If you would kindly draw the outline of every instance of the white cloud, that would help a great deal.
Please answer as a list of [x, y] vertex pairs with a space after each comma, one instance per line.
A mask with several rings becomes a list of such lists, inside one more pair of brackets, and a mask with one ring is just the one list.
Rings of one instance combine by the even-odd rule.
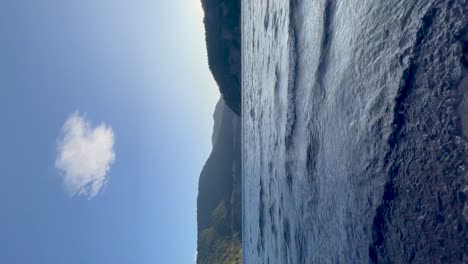
[[71, 196], [84, 196], [90, 199], [97, 195], [107, 181], [107, 174], [111, 166], [115, 159], [114, 144], [114, 134], [112, 128], [104, 124], [94, 127], [86, 119], [75, 112], [67, 120], [63, 126], [58, 141], [57, 156], [55, 162], [55, 166], [59, 171], [65, 187]]

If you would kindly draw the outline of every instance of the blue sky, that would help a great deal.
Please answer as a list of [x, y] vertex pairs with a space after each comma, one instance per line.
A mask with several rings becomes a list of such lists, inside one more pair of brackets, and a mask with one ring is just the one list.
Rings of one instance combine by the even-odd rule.
[[[198, 0], [155, 1], [151, 0], [90, 0], [74, 1], [52, 0], [2, 0], [0, 7], [0, 176], [0, 263], [30, 264], [159, 263], [193, 263], [196, 246], [196, 203], [198, 176], [211, 150], [212, 114], [220, 93], [208, 69], [201, 7]], [[71, 196], [64, 186], [63, 175], [56, 167], [58, 140], [64, 123], [73, 113], [77, 113], [94, 127], [103, 123], [112, 130], [115, 141], [113, 147], [115, 159], [106, 175], [107, 183], [95, 197]]]

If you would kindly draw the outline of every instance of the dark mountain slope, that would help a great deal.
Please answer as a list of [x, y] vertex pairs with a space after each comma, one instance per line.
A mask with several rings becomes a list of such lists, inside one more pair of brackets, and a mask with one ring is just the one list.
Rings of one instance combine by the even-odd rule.
[[240, 0], [201, 0], [205, 15], [204, 19], [209, 67], [219, 87], [222, 98], [216, 108], [214, 116], [215, 122], [212, 140], [213, 144], [213, 150], [200, 175], [197, 203], [198, 237], [197, 254], [197, 263], [207, 264], [242, 263], [241, 242], [241, 166], [240, 116], [241, 110], [241, 73]]
[[209, 67], [218, 85], [225, 102], [239, 116], [241, 112], [241, 44], [240, 13], [240, 0], [202, 0], [202, 4], [205, 14], [204, 20], [206, 35], [206, 39]]
[[219, 129], [213, 133], [218, 133], [212, 152], [202, 171], [199, 182], [199, 192], [197, 202], [198, 236], [198, 249], [197, 263], [240, 263], [241, 259], [241, 244], [240, 240], [241, 228], [241, 163], [240, 140], [240, 118], [233, 113], [228, 107], [218, 107], [222, 109], [222, 115], [214, 115], [215, 119], [215, 127]]

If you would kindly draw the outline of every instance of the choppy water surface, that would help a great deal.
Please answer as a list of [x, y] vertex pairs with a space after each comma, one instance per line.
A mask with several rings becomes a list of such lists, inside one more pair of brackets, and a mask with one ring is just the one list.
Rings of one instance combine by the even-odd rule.
[[[243, 250], [245, 263], [358, 263], [421, 260], [425, 257], [449, 256], [446, 260], [464, 258], [463, 252], [450, 252], [450, 241], [441, 249], [436, 245], [430, 250], [412, 250], [408, 239], [420, 240], [426, 229], [427, 221], [446, 236], [453, 234], [463, 241], [467, 230], [456, 230], [468, 220], [462, 210], [468, 210], [463, 199], [451, 203], [461, 191], [468, 195], [466, 172], [467, 141], [463, 131], [459, 104], [466, 87], [460, 84], [466, 71], [462, 63], [464, 39], [466, 32], [466, 1], [367, 0], [353, 1], [324, 0], [292, 1], [259, 0], [243, 2], [243, 143], [244, 195]], [[443, 225], [427, 219], [432, 209], [445, 213]], [[439, 194], [442, 206], [433, 209], [425, 203], [436, 202]], [[431, 238], [426, 238], [425, 243], [432, 244]], [[424, 242], [414, 241], [414, 247]], [[445, 225], [454, 227], [447, 231]]]

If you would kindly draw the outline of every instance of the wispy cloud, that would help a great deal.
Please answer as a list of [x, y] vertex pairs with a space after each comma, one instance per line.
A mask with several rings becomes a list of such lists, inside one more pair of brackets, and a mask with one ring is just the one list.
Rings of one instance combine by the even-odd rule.
[[90, 199], [97, 195], [107, 181], [107, 174], [115, 159], [114, 144], [114, 134], [112, 128], [103, 123], [95, 127], [87, 120], [76, 111], [68, 118], [63, 126], [57, 141], [58, 143], [57, 156], [55, 162], [55, 166], [59, 171], [65, 187], [71, 196], [84, 196]]

